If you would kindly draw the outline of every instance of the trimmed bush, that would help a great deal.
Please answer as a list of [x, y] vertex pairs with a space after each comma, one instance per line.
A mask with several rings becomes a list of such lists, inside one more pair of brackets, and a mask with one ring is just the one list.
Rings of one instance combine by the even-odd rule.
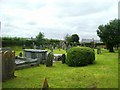
[[53, 62], [54, 56], [52, 52], [50, 52], [47, 57], [46, 63], [46, 67], [52, 66], [53, 64]]
[[84, 66], [90, 64], [92, 64], [93, 63], [95, 59], [95, 55], [94, 50], [88, 47], [74, 47], [70, 49], [69, 49], [67, 53], [67, 57], [66, 62], [69, 66]]

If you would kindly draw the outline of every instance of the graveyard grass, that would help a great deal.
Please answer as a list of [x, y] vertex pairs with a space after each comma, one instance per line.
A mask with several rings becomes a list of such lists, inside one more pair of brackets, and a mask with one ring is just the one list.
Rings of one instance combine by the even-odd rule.
[[[106, 50], [102, 50], [102, 54], [98, 55], [96, 53], [96, 59], [94, 64], [82, 67], [70, 67], [65, 64], [61, 64], [61, 61], [55, 62], [53, 63], [53, 67], [47, 67], [44, 65], [40, 65], [40, 66], [28, 68], [20, 70], [16, 70], [15, 73], [16, 78], [8, 80], [5, 82], [3, 82], [3, 88], [41, 88], [45, 77], [47, 78], [48, 82], [50, 88], [118, 88], [118, 54], [117, 52], [113, 53], [110, 53]], [[63, 50], [54, 50], [54, 53], [65, 53], [65, 51]]]

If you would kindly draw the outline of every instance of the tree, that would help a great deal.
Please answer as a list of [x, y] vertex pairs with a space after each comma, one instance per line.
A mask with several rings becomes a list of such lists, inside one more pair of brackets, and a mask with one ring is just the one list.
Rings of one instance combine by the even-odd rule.
[[98, 27], [97, 34], [100, 38], [101, 40], [102, 41], [106, 44], [108, 49], [109, 49], [109, 52], [114, 52], [113, 48], [115, 45], [119, 45], [120, 43], [120, 29], [117, 27], [120, 26], [120, 20], [116, 19], [109, 22], [109, 23], [105, 25], [101, 25]]
[[36, 37], [36, 40], [35, 41], [38, 46], [44, 43], [44, 34], [40, 32], [39, 33]]
[[71, 42], [77, 42], [78, 44], [79, 40], [79, 36], [77, 34], [73, 34], [71, 37]]
[[66, 42], [70, 43], [71, 41], [71, 36], [68, 34], [66, 34], [65, 39]]
[[69, 43], [74, 42], [79, 43], [79, 36], [77, 34], [73, 34], [71, 37], [68, 33], [65, 37], [65, 41], [67, 41]]

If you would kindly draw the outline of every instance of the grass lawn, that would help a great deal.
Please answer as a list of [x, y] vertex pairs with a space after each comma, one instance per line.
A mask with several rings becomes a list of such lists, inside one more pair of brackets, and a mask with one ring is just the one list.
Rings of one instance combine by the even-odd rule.
[[[16, 70], [15, 73], [16, 78], [8, 80], [5, 82], [3, 82], [3, 88], [41, 88], [42, 85], [45, 77], [48, 79], [48, 83], [50, 88], [90, 88], [94, 87], [101, 88], [118, 88], [118, 54], [117, 52], [113, 53], [109, 53], [109, 52], [105, 50], [101, 50], [103, 51], [102, 54], [98, 55], [96, 53], [96, 59], [94, 64], [82, 67], [70, 67], [65, 64], [61, 64], [61, 61], [55, 62], [54, 61], [53, 67], [47, 67], [44, 65], [42, 65], [35, 67], [28, 68], [20, 70]], [[65, 53], [65, 51], [63, 50], [57, 51], [59, 50], [54, 50], [54, 53]]]

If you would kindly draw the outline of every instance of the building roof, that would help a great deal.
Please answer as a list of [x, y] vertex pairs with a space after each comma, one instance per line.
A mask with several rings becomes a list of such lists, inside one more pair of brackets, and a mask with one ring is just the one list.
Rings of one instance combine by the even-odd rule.
[[82, 39], [81, 43], [89, 43], [94, 41], [96, 43], [103, 43], [99, 40], [87, 39]]

